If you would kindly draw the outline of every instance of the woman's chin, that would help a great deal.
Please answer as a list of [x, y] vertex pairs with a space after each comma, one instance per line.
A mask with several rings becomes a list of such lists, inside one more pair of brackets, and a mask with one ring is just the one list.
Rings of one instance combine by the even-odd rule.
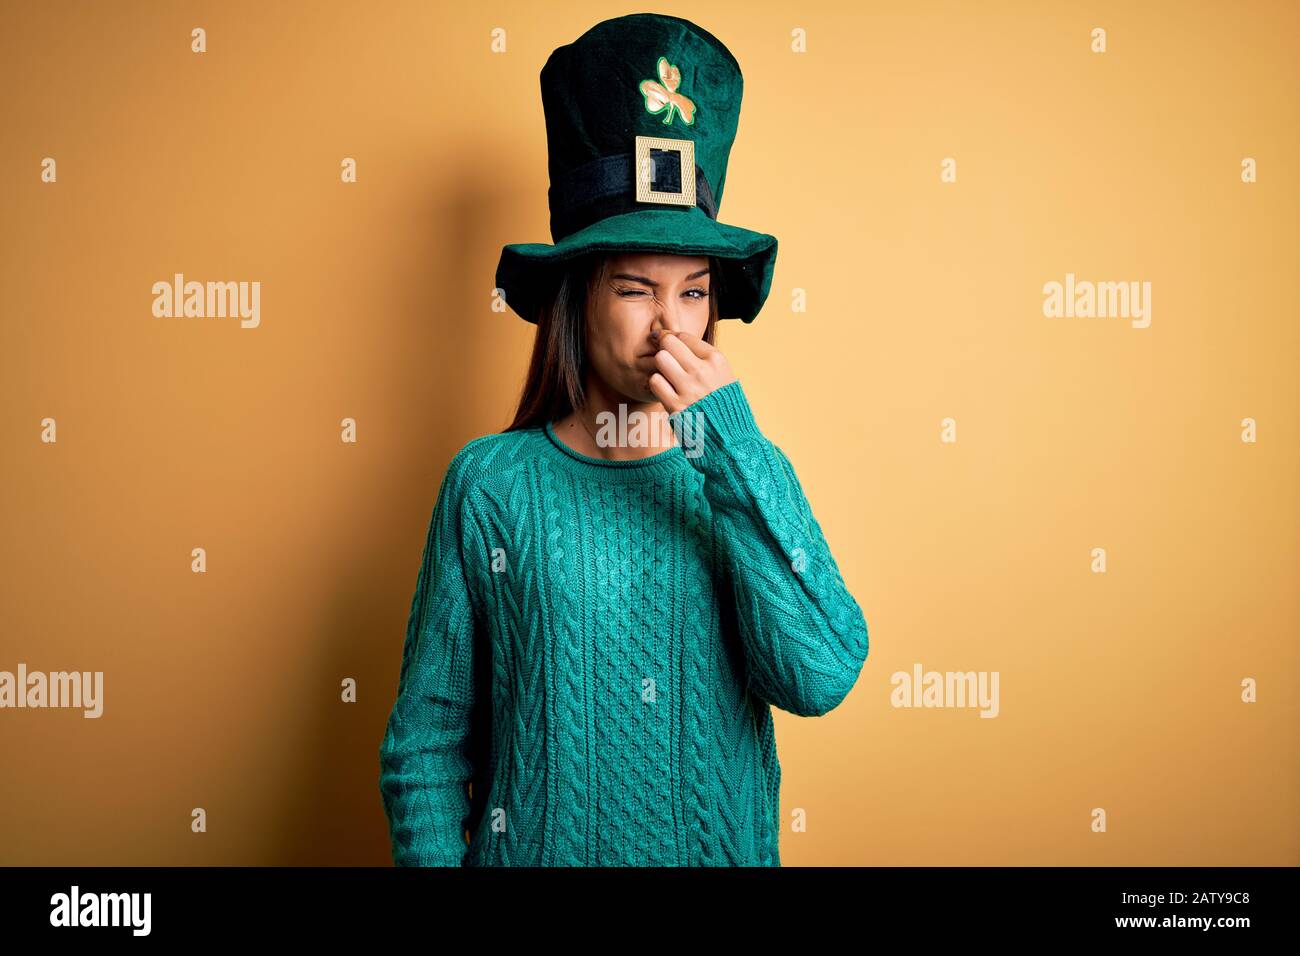
[[654, 370], [644, 372], [634, 371], [622, 385], [620, 391], [628, 403], [638, 402], [643, 403], [651, 403], [659, 401], [646, 383], [646, 379]]

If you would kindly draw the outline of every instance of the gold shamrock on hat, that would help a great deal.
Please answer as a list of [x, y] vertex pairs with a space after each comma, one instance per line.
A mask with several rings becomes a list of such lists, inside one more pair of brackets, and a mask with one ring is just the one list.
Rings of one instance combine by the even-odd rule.
[[638, 87], [645, 99], [645, 107], [648, 112], [656, 114], [666, 109], [664, 124], [670, 124], [675, 111], [680, 114], [687, 126], [694, 123], [695, 104], [692, 100], [677, 92], [682, 77], [678, 67], [669, 63], [666, 57], [660, 56], [657, 62], [658, 82], [653, 79], [643, 80]]

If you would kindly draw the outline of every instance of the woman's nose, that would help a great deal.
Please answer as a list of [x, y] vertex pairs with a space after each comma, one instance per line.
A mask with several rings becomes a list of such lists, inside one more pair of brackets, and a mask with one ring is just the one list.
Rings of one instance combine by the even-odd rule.
[[679, 319], [674, 310], [669, 305], [663, 305], [658, 310], [652, 325], [655, 330], [678, 331], [680, 327]]

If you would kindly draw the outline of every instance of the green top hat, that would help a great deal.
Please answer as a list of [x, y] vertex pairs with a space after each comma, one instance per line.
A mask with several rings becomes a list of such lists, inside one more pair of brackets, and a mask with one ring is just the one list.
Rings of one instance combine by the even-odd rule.
[[761, 309], [770, 288], [777, 247], [776, 237], [717, 221], [729, 156], [737, 127], [744, 81], [737, 61], [718, 39], [692, 22], [672, 16], [639, 13], [599, 22], [575, 41], [553, 51], [539, 75], [548, 143], [550, 228], [554, 244], [530, 243], [505, 245], [494, 277], [508, 304], [525, 320], [535, 322], [558, 265], [587, 252], [661, 252], [718, 256], [723, 270], [718, 316], [751, 322]]

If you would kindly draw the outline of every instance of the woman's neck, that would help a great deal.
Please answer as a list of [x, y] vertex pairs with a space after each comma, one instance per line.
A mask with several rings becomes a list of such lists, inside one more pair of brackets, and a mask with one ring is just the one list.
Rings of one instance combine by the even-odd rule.
[[570, 447], [588, 456], [613, 460], [635, 460], [660, 453], [679, 443], [669, 424], [667, 412], [660, 401], [637, 401], [609, 389], [601, 382], [588, 380], [584, 387], [585, 405], [556, 421], [552, 427], [557, 437]]

